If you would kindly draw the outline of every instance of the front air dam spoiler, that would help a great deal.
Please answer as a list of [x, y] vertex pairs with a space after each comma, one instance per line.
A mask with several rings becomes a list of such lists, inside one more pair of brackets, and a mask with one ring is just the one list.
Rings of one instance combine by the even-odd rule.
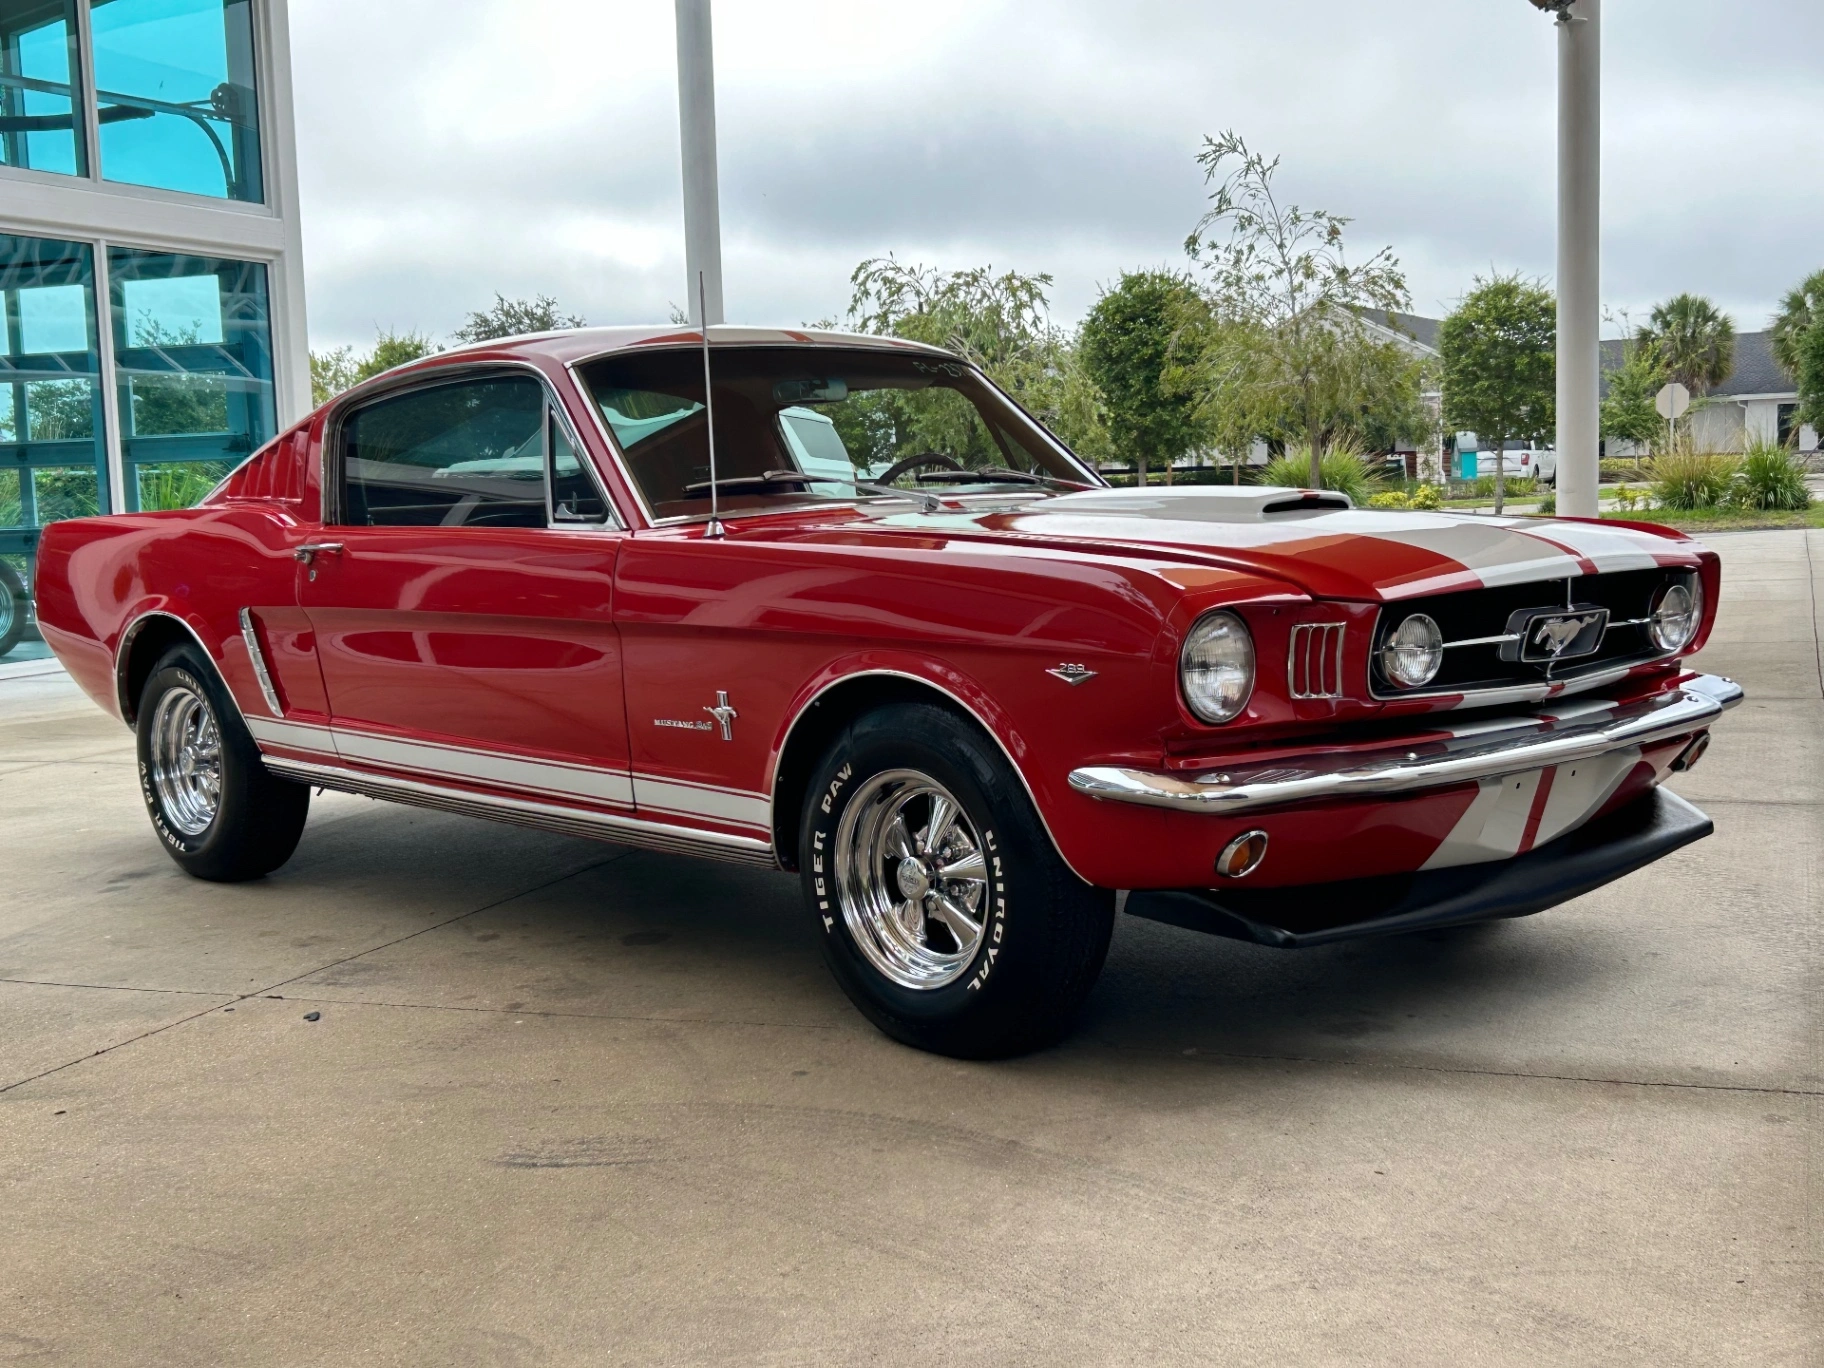
[[1127, 913], [1195, 930], [1282, 948], [1296, 948], [1529, 915], [1579, 897], [1713, 833], [1712, 819], [1678, 795], [1657, 787], [1636, 801], [1526, 854], [1503, 861], [1422, 872], [1285, 888], [1134, 891], [1126, 899]]

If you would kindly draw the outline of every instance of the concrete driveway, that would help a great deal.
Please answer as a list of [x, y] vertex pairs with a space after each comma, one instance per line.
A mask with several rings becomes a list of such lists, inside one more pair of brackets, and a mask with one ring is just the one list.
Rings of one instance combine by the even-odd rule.
[[215, 887], [183, 878], [156, 846], [134, 790], [130, 737], [53, 675], [0, 680], [0, 1363], [119, 1364], [1083, 1363], [1792, 1365], [1824, 1363], [1820, 1116], [1824, 711], [1819, 659], [1824, 532], [1719, 536], [1727, 588], [1721, 631], [1702, 664], [1741, 677], [1752, 693], [1679, 789], [1713, 813], [1718, 835], [1593, 896], [1526, 921], [1325, 950], [1279, 953], [1125, 919], [1078, 1035], [1057, 1050], [1005, 1064], [962, 1064], [899, 1048], [869, 1029], [826, 978], [790, 880], [330, 795], [320, 800], [294, 862], [258, 885]]

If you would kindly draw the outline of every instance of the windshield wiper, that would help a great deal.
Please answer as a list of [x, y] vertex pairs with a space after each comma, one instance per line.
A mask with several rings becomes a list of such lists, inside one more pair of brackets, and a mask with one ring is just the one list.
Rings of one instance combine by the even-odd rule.
[[770, 470], [756, 476], [733, 476], [696, 482], [685, 486], [682, 492], [686, 497], [706, 495], [712, 488], [719, 490], [761, 490], [771, 486], [794, 484], [804, 488], [813, 482], [811, 477], [799, 471]]
[[[718, 491], [727, 490], [761, 491], [770, 487], [793, 486], [803, 490], [817, 483], [833, 483], [845, 485], [866, 493], [916, 501], [924, 512], [940, 511], [943, 503], [934, 495], [921, 490], [909, 490], [837, 476], [813, 475], [797, 470], [769, 470], [757, 476], [719, 477], [713, 484]], [[711, 481], [701, 481], [685, 486], [683, 495], [700, 497], [708, 493], [712, 486]]]
[[933, 484], [1004, 483], [1066, 487], [1074, 489], [1085, 489], [1090, 487], [1080, 482], [999, 466], [983, 466], [964, 472], [937, 472], [919, 476], [920, 482]]

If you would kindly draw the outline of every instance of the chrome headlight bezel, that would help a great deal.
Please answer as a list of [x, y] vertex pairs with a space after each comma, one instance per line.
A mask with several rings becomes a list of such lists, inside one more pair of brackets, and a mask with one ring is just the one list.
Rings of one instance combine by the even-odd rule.
[[[1689, 581], [1676, 580], [1662, 586], [1652, 599], [1646, 624], [1647, 635], [1654, 646], [1664, 654], [1673, 655], [1685, 649], [1694, 640], [1702, 621], [1702, 584], [1693, 579]], [[1676, 595], [1686, 601], [1683, 606], [1667, 613], [1667, 605]], [[1682, 630], [1666, 631], [1667, 623], [1679, 623]]]
[[1186, 634], [1179, 653], [1178, 672], [1180, 694], [1188, 711], [1200, 721], [1210, 725], [1223, 725], [1243, 713], [1257, 683], [1257, 656], [1247, 624], [1233, 611], [1221, 609], [1204, 614]]
[[1436, 621], [1426, 613], [1413, 613], [1405, 617], [1383, 640], [1378, 655], [1381, 672], [1390, 684], [1403, 691], [1422, 689], [1436, 678], [1444, 661], [1444, 638]]

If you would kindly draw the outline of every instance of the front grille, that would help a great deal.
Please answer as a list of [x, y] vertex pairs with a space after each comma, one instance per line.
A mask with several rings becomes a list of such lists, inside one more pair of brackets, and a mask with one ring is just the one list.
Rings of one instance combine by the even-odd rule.
[[[1661, 655], [1638, 620], [1648, 617], [1654, 597], [1666, 584], [1681, 583], [1698, 593], [1697, 574], [1693, 570], [1653, 568], [1481, 589], [1404, 601], [1383, 607], [1375, 631], [1371, 676], [1373, 695], [1384, 698], [1421, 694], [1454, 693], [1550, 681], [1572, 681], [1582, 675], [1624, 664], [1650, 660]], [[1449, 643], [1510, 636], [1513, 622], [1530, 610], [1576, 611], [1596, 607], [1608, 609], [1609, 623], [1597, 651], [1566, 661], [1525, 660], [1514, 642], [1498, 642], [1450, 647]], [[1388, 680], [1380, 667], [1380, 653], [1388, 637], [1409, 614], [1425, 613], [1437, 623], [1447, 647], [1438, 676], [1420, 689], [1402, 689]]]
[[1288, 664], [1289, 691], [1292, 699], [1337, 699], [1343, 696], [1343, 650], [1346, 628], [1344, 623], [1297, 624], [1292, 630]]

